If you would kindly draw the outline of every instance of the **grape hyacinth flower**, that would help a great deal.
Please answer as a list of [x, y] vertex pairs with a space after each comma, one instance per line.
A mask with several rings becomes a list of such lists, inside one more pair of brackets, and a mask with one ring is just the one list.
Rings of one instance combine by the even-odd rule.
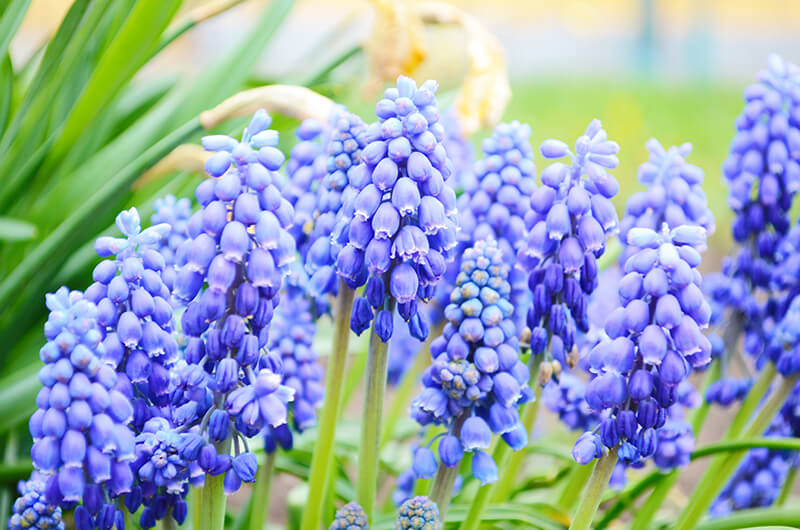
[[747, 379], [725, 378], [711, 383], [706, 391], [705, 398], [707, 402], [717, 404], [724, 407], [728, 407], [735, 402], [744, 400], [752, 385], [752, 379]]
[[83, 501], [75, 510], [76, 525], [81, 530], [100, 526], [109, 528], [114, 524], [121, 528], [122, 513], [118, 510], [114, 499], [130, 492], [134, 477], [131, 469], [135, 444], [133, 432], [128, 427], [134, 412], [131, 400], [133, 390], [129, 382], [104, 360], [103, 331], [98, 323], [98, 308], [81, 293], [64, 287], [45, 297], [50, 314], [45, 325], [46, 344], [40, 349], [40, 357], [45, 364], [38, 374], [43, 386], [36, 398], [37, 409], [30, 418], [29, 426], [34, 442], [31, 455], [35, 469], [46, 479], [46, 498], [49, 505], [70, 507]]
[[19, 481], [18, 488], [20, 496], [14, 503], [13, 512], [8, 522], [8, 530], [15, 530], [40, 529], [45, 530], [64, 530], [65, 526], [62, 520], [62, 511], [60, 507], [52, 505], [47, 501], [45, 493], [46, 479], [37, 472], [33, 472], [28, 481]]
[[366, 144], [366, 125], [357, 115], [348, 112], [343, 106], [333, 110], [330, 127], [329, 140], [326, 145], [326, 173], [317, 189], [315, 208], [312, 216], [313, 226], [309, 235], [308, 251], [304, 255], [305, 269], [309, 276], [307, 290], [312, 297], [319, 298], [329, 294], [336, 295], [338, 287], [335, 265], [339, 251], [347, 242], [347, 220], [352, 216], [354, 200], [360, 190], [351, 181], [360, 185], [356, 176], [361, 176], [361, 170], [357, 169], [361, 161], [361, 153]]
[[178, 254], [182, 245], [188, 237], [188, 221], [192, 214], [191, 201], [187, 198], [177, 199], [174, 195], [169, 194], [161, 198], [156, 199], [154, 203], [154, 212], [150, 219], [153, 226], [165, 223], [171, 228], [161, 241], [157, 249], [164, 259], [165, 265], [162, 275], [164, 283], [172, 290], [176, 271], [176, 265], [179, 260]]
[[542, 392], [542, 402], [549, 410], [558, 415], [559, 419], [571, 430], [587, 431], [595, 428], [599, 423], [601, 418], [596, 412], [592, 411], [585, 399], [586, 383], [580, 378], [568, 373], [561, 373], [557, 381], [550, 381], [544, 388]]
[[[512, 289], [511, 302], [516, 308], [529, 305], [526, 275], [523, 270], [514, 266], [517, 252], [525, 242], [526, 233], [525, 219], [530, 209], [530, 197], [535, 188], [535, 168], [532, 149], [529, 143], [530, 129], [528, 125], [515, 121], [510, 123], [500, 123], [489, 137], [482, 142], [483, 159], [476, 162], [474, 168], [476, 184], [458, 198], [457, 205], [460, 230], [458, 234], [458, 253], [471, 246], [473, 242], [490, 238], [496, 240], [507, 264], [511, 267], [510, 278]], [[446, 278], [438, 290], [444, 308], [458, 272], [458, 264], [454, 262], [448, 266]], [[520, 311], [515, 314], [515, 323], [520, 332], [524, 323], [525, 312]]]
[[189, 462], [184, 456], [190, 446], [198, 447], [202, 440], [195, 433], [180, 433], [175, 430], [168, 419], [161, 417], [153, 417], [147, 421], [136, 438], [136, 459], [132, 466], [136, 474], [137, 484], [133, 493], [126, 498], [126, 506], [131, 513], [136, 513], [140, 502], [144, 505], [139, 522], [143, 528], [153, 528], [158, 521], [170, 515], [179, 524], [183, 524], [188, 510], [185, 498], [188, 492], [188, 486], [192, 475], [202, 475], [203, 471], [196, 462]]
[[369, 527], [366, 514], [359, 504], [355, 502], [350, 502], [341, 508], [336, 512], [334, 521], [330, 525], [329, 530], [368, 530]]
[[769, 227], [779, 234], [785, 233], [789, 227], [788, 211], [791, 206], [793, 197], [800, 187], [800, 130], [797, 115], [800, 108], [800, 68], [773, 54], [768, 61], [768, 69], [759, 73], [759, 82], [749, 86], [744, 90], [745, 108], [736, 121], [737, 135], [732, 139], [730, 154], [723, 166], [723, 173], [730, 187], [729, 204], [736, 214], [733, 226], [733, 235], [737, 242], [744, 243], [749, 237], [757, 237]]
[[442, 525], [439, 519], [439, 511], [435, 502], [424, 496], [418, 496], [407, 500], [399, 507], [397, 514], [394, 530], [441, 530]]
[[366, 134], [368, 143], [362, 152], [362, 162], [350, 174], [351, 184], [361, 189], [353, 202], [352, 215], [346, 223], [347, 243], [337, 256], [337, 271], [351, 290], [366, 285], [364, 296], [356, 299], [351, 320], [351, 328], [360, 335], [376, 317], [375, 331], [385, 343], [393, 335], [392, 315], [394, 304], [410, 328], [412, 335], [421, 340], [427, 337], [428, 327], [418, 310], [418, 300], [426, 302], [433, 296], [436, 284], [445, 272], [446, 264], [456, 243], [456, 193], [443, 181], [452, 171], [442, 140], [444, 136], [435, 99], [438, 84], [429, 80], [418, 88], [412, 79], [400, 76], [396, 88], [388, 88], [376, 107], [379, 122], [370, 126]]
[[766, 351], [767, 356], [775, 365], [779, 373], [786, 377], [800, 373], [800, 328], [798, 324], [800, 317], [800, 297], [795, 297], [791, 302], [783, 318], [775, 327], [772, 340]]
[[324, 124], [314, 119], [305, 119], [294, 133], [299, 141], [291, 150], [286, 166], [286, 180], [281, 189], [283, 196], [294, 206], [294, 216], [292, 226], [288, 229], [295, 239], [297, 249], [302, 253], [307, 244], [309, 232], [313, 224], [313, 217], [317, 199], [316, 189], [326, 174], [327, 166], [327, 157], [325, 153], [326, 133]]
[[[277, 148], [278, 132], [268, 129], [271, 119], [264, 110], [256, 112], [240, 141], [220, 135], [203, 138], [204, 148], [215, 152], [205, 166], [211, 178], [197, 185], [196, 196], [202, 208], [189, 220], [189, 237], [175, 283], [175, 295], [187, 303], [181, 319], [183, 331], [187, 338], [184, 372], [178, 375], [186, 401], [181, 420], [183, 428], [198, 426], [199, 434], [207, 444], [185, 451], [184, 456], [194, 457], [205, 472], [215, 475], [225, 474], [224, 483], [226, 492], [236, 491], [243, 482], [253, 482], [256, 470], [256, 458], [248, 449], [245, 439], [258, 435], [268, 427], [277, 428], [287, 423], [289, 402], [293, 399], [294, 390], [282, 384], [280, 357], [263, 351], [269, 340], [269, 325], [279, 300], [283, 274], [295, 256], [295, 242], [287, 230], [293, 219], [293, 208], [276, 187], [277, 172], [285, 158]], [[232, 444], [234, 457], [228, 454]]]
[[[626, 203], [626, 212], [620, 223], [619, 238], [624, 245], [627, 240], [627, 232], [634, 227], [641, 227], [659, 230], [663, 223], [673, 227], [683, 225], [695, 225], [704, 227], [709, 235], [714, 232], [714, 218], [702, 187], [704, 173], [702, 169], [687, 162], [686, 157], [692, 152], [692, 145], [687, 143], [665, 149], [654, 137], [645, 143], [650, 156], [648, 161], [640, 165], [638, 173], [638, 181], [648, 189], [633, 194]], [[619, 257], [622, 265], [633, 250], [627, 248]]]
[[667, 420], [667, 409], [678, 400], [678, 387], [689, 375], [691, 369], [709, 364], [711, 357], [711, 345], [701, 330], [709, 324], [710, 308], [700, 288], [701, 278], [696, 268], [700, 262], [700, 253], [695, 249], [705, 244], [705, 228], [694, 226], [680, 226], [670, 231], [665, 225], [660, 233], [644, 228], [630, 229], [627, 242], [640, 250], [627, 260], [618, 292], [623, 304], [609, 315], [604, 328], [608, 338], [594, 347], [589, 354], [590, 371], [596, 376], [588, 385], [585, 399], [591, 408], [606, 415], [598, 429], [585, 433], [574, 447], [573, 455], [578, 463], [585, 464], [604, 453], [604, 448], [613, 449], [619, 447], [620, 460], [636, 463], [655, 454], [659, 433]]
[[[324, 391], [323, 387], [324, 373], [312, 344], [316, 330], [316, 325], [312, 318], [309, 301], [302, 297], [290, 297], [283, 300], [275, 311], [271, 326], [268, 348], [272, 354], [280, 357], [282, 364], [282, 384], [294, 390], [294, 399], [291, 407], [292, 419], [291, 423], [297, 433], [301, 433], [316, 423], [317, 416], [316, 410], [321, 405]], [[268, 453], [274, 451], [278, 445], [288, 450], [292, 447], [292, 433], [287, 424], [276, 428], [267, 427], [265, 431], [265, 446]]]
[[[532, 399], [533, 395], [528, 385], [529, 369], [518, 357], [518, 339], [512, 317], [513, 307], [509, 301], [510, 287], [508, 280], [509, 269], [496, 242], [492, 240], [477, 242], [463, 253], [460, 273], [445, 314], [448, 321], [442, 335], [431, 343], [432, 364], [423, 374], [424, 391], [412, 402], [411, 415], [421, 425], [445, 425], [449, 431], [438, 443], [439, 460], [443, 466], [452, 468], [458, 465], [465, 452], [473, 452], [472, 474], [484, 484], [497, 480], [497, 467], [488, 452], [492, 433], [499, 434], [512, 449], [518, 450], [527, 446], [527, 432], [519, 422], [518, 406]], [[418, 451], [426, 451], [433, 457], [431, 449], [423, 448]]]
[[[782, 317], [790, 301], [773, 283], [776, 278], [775, 266], [787, 256], [777, 253], [791, 225], [790, 210], [800, 183], [800, 68], [773, 54], [768, 61], [768, 67], [758, 75], [758, 82], [747, 87], [744, 92], [745, 106], [736, 123], [736, 134], [731, 142], [730, 153], [723, 166], [723, 175], [729, 187], [729, 205], [736, 215], [731, 227], [734, 240], [741, 245], [735, 257], [727, 260], [723, 266], [723, 272], [729, 283], [718, 282], [713, 293], [719, 303], [729, 310], [728, 320], [741, 327], [745, 335], [745, 351], [760, 360], [771, 339], [771, 329]], [[778, 272], [778, 288], [782, 287]]]
[[451, 106], [441, 114], [440, 121], [445, 131], [443, 142], [447, 154], [453, 165], [453, 170], [450, 176], [446, 179], [446, 183], [459, 193], [471, 191], [477, 186], [477, 182], [474, 170], [474, 156], [472, 144], [465, 135], [462, 124], [455, 107]]
[[531, 208], [526, 219], [528, 231], [527, 241], [519, 251], [518, 261], [529, 273], [528, 284], [532, 293], [532, 302], [525, 320], [531, 331], [530, 342], [531, 351], [535, 356], [545, 352], [545, 361], [555, 360], [559, 364], [548, 370], [543, 362], [539, 380], [546, 384], [549, 375], [563, 365], [574, 366], [577, 361], [576, 334], [588, 332], [587, 297], [596, 289], [598, 271], [597, 258], [604, 253], [607, 238], [619, 228], [616, 211], [610, 200], [620, 190], [617, 181], [606, 171], [617, 167], [619, 146], [608, 138], [599, 120], [593, 120], [575, 143], [575, 154], [560, 140], [546, 140], [540, 147], [541, 154], [549, 159], [568, 157], [572, 163], [553, 162], [540, 175], [542, 186], [535, 190], [531, 198]]
[[170, 290], [161, 275], [170, 268], [156, 248], [170, 232], [170, 225], [163, 223], [142, 230], [139, 214], [135, 207], [120, 213], [116, 218], [116, 226], [126, 238], [99, 237], [94, 247], [101, 257], [115, 257], [98, 263], [93, 272], [94, 283], [86, 290], [86, 298], [97, 305], [97, 320], [103, 331], [104, 361], [118, 371], [125, 384], [132, 387], [131, 401], [134, 407], [134, 427], [138, 432], [150, 417], [166, 415], [161, 409], [168, 406], [170, 398], [169, 370], [177, 359], [178, 345], [172, 334], [173, 307], [170, 303]]

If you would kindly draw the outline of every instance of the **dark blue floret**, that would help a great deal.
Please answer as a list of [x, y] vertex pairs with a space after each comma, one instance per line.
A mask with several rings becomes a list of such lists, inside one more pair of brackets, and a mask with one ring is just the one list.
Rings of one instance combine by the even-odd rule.
[[454, 467], [465, 452], [473, 452], [473, 470], [477, 479], [485, 483], [496, 479], [497, 467], [485, 450], [489, 449], [492, 434], [510, 435], [504, 439], [515, 451], [527, 445], [527, 434], [519, 423], [518, 405], [532, 399], [533, 395], [528, 385], [529, 370], [518, 356], [519, 343], [512, 317], [514, 308], [509, 301], [511, 289], [508, 279], [508, 268], [496, 241], [480, 241], [463, 253], [460, 271], [448, 305], [444, 312], [447, 321], [442, 334], [431, 343], [432, 365], [423, 373], [424, 390], [412, 401], [411, 416], [423, 426], [431, 424], [447, 426], [449, 433], [439, 442], [439, 455], [445, 466]]

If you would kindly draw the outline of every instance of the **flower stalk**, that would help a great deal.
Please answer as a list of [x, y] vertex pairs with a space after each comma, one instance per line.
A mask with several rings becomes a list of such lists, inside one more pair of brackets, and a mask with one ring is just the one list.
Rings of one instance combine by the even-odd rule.
[[276, 451], [273, 451], [266, 454], [265, 460], [259, 469], [252, 495], [253, 501], [250, 506], [249, 530], [263, 530], [269, 511], [269, 499], [270, 495], [271, 481], [274, 475]]
[[224, 474], [213, 476], [210, 475], [206, 477], [204, 487], [200, 490], [199, 501], [199, 505], [194, 507], [198, 516], [199, 530], [224, 530], [224, 524], [226, 505], [226, 499], [224, 485]]
[[[379, 336], [376, 329], [379, 320], [374, 319], [371, 326], [369, 348], [367, 356], [367, 376], [362, 417], [360, 450], [358, 462], [357, 495], [357, 500], [366, 513], [368, 520], [372, 522], [377, 486], [377, 481], [379, 466], [380, 437], [382, 426], [383, 401], [386, 390], [387, 378], [388, 350], [388, 341], [384, 342]], [[393, 314], [395, 302], [391, 297], [388, 302], [388, 311]]]
[[[676, 526], [676, 530], [686, 530], [695, 528], [729, 478], [733, 475], [747, 451], [743, 450], [715, 458], [700, 481], [679, 520]], [[798, 379], [798, 374], [791, 377], [781, 379], [777, 387], [763, 404], [758, 413], [739, 438], [744, 439], [761, 435], [785, 402]], [[771, 369], [774, 374], [774, 366], [770, 364], [764, 368], [762, 374], [767, 372]], [[751, 394], [756, 389], [755, 384]]]
[[[431, 491], [430, 498], [438, 505], [440, 521], [445, 522], [453, 492], [455, 481], [459, 473], [459, 466], [448, 467], [442, 462], [440, 462], [436, 473]], [[457, 437], [460, 436], [461, 427], [468, 415], [462, 414], [454, 423], [452, 434]]]
[[340, 409], [343, 387], [340, 383], [344, 375], [350, 332], [349, 326], [353, 303], [354, 291], [350, 289], [340, 280], [339, 293], [336, 299], [334, 341], [333, 347], [326, 370], [325, 396], [320, 416], [318, 438], [312, 458], [309, 480], [309, 493], [308, 502], [304, 511], [301, 526], [302, 530], [315, 530], [319, 528], [325, 488], [333, 456], [334, 437]]
[[411, 368], [403, 377], [400, 384], [395, 391], [391, 406], [386, 418], [386, 420], [381, 438], [381, 449], [385, 446], [388, 441], [392, 439], [397, 422], [402, 415], [407, 412], [408, 404], [411, 400], [414, 392], [417, 388], [420, 376], [424, 370], [431, 362], [430, 347], [431, 341], [442, 334], [443, 325], [439, 325], [430, 332], [428, 338], [420, 349]]
[[618, 459], [616, 447], [600, 458], [597, 462], [595, 466], [581, 502], [577, 510], [570, 526], [570, 530], [585, 530], [590, 528], [595, 514], [601, 502], [603, 493], [607, 486], [612, 473]]

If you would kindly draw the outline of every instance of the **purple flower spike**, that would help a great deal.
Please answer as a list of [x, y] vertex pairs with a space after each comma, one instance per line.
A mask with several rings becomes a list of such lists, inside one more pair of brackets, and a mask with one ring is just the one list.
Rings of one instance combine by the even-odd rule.
[[[618, 225], [616, 212], [610, 200], [618, 192], [618, 184], [607, 171], [616, 167], [619, 148], [615, 142], [609, 140], [599, 121], [594, 120], [574, 144], [574, 153], [564, 141], [546, 140], [540, 149], [543, 156], [552, 159], [569, 158], [568, 163], [556, 160], [541, 172], [541, 186], [531, 196], [531, 210], [526, 217], [527, 234], [517, 253], [517, 263], [528, 272], [527, 284], [532, 300], [526, 315], [526, 324], [530, 330], [532, 354], [544, 354], [545, 369], [541, 371], [541, 383], [545, 384], [566, 365], [571, 368], [578, 361], [577, 341], [589, 332], [588, 301], [598, 284], [598, 258], [604, 253], [607, 239], [616, 232]], [[630, 325], [640, 329], [648, 317], [641, 307], [634, 307], [618, 319], [620, 330], [626, 330]], [[613, 392], [603, 398], [615, 403], [626, 385], [611, 375], [598, 382]], [[631, 297], [640, 293], [641, 280], [626, 277], [621, 283], [621, 295]]]
[[[692, 368], [702, 368], [711, 360], [711, 343], [699, 330], [709, 325], [708, 304], [701, 295], [688, 306], [678, 301], [688, 287], [699, 288], [701, 278], [695, 268], [698, 264], [693, 258], [691, 266], [683, 257], [692, 244], [705, 245], [705, 236], [687, 238], [683, 235], [696, 229], [682, 226], [669, 230], [665, 224], [660, 233], [642, 227], [629, 231], [629, 241], [635, 240], [646, 246], [631, 255], [625, 263], [625, 276], [618, 291], [625, 306], [614, 311], [606, 323], [607, 336], [589, 351], [589, 370], [595, 377], [589, 382], [585, 396], [587, 404], [596, 412], [606, 417], [601, 426], [601, 442], [608, 450], [619, 446], [620, 458], [627, 463], [635, 463], [654, 455], [658, 466], [667, 469], [687, 463], [691, 448], [687, 436], [693, 441], [691, 429], [665, 420]], [[579, 463], [586, 463], [593, 458], [590, 443], [594, 435], [588, 432], [576, 443], [573, 454]], [[649, 263], [649, 270], [642, 268], [643, 263]], [[667, 254], [676, 258], [659, 259]], [[695, 304], [706, 309], [699, 311]]]
[[509, 268], [496, 241], [478, 241], [475, 246], [464, 251], [457, 283], [451, 294], [451, 302], [444, 311], [448, 321], [442, 335], [431, 343], [432, 364], [423, 374], [424, 391], [412, 401], [411, 416], [423, 426], [433, 424], [447, 426], [449, 433], [439, 441], [438, 456], [447, 467], [456, 467], [465, 451], [474, 453], [473, 457], [482, 460], [473, 470], [479, 480], [486, 482], [496, 478], [496, 465], [480, 450], [489, 449], [492, 434], [500, 434], [515, 451], [527, 445], [527, 434], [519, 421], [518, 407], [533, 396], [528, 385], [529, 369], [518, 357], [519, 342], [512, 318], [514, 306], [509, 302], [511, 287], [508, 281]]
[[[205, 472], [213, 474], [226, 473], [226, 490], [234, 490], [243, 482], [251, 481], [255, 471], [251, 452], [240, 453], [232, 460], [229, 454], [211, 454], [197, 443], [198, 437], [223, 445], [227, 440], [253, 437], [266, 430], [277, 429], [288, 422], [288, 406], [302, 383], [284, 375], [281, 354], [266, 350], [270, 339], [269, 326], [279, 302], [282, 279], [295, 255], [294, 240], [287, 230], [295, 218], [292, 203], [277, 190], [281, 177], [276, 173], [285, 158], [277, 148], [278, 134], [267, 129], [271, 120], [265, 112], [258, 111], [240, 141], [215, 137], [203, 143], [208, 149], [231, 153], [231, 161], [225, 172], [199, 184], [196, 194], [203, 208], [189, 219], [188, 238], [177, 254], [176, 296], [187, 306], [182, 316], [182, 328], [186, 337], [185, 358], [173, 367], [165, 395], [174, 404], [170, 420], [181, 427], [182, 437], [163, 441], [167, 454], [174, 449], [186, 463], [181, 480], [173, 488], [177, 490], [190, 481], [200, 482]], [[308, 142], [320, 131], [313, 123], [303, 124], [298, 133], [301, 143], [292, 153], [291, 171], [299, 180], [317, 154]], [[296, 407], [298, 420], [307, 423], [314, 409], [305, 401]], [[148, 517], [160, 518], [158, 500], [148, 504]], [[313, 387], [310, 391], [314, 404], [322, 392]], [[182, 496], [178, 494], [173, 503], [176, 508]], [[308, 379], [318, 381], [320, 376], [311, 374]], [[175, 494], [168, 485], [165, 495]], [[192, 278], [184, 284], [182, 278]]]
[[[418, 88], [413, 80], [401, 76], [396, 89], [388, 89], [375, 109], [380, 121], [369, 127], [364, 137], [368, 140], [361, 153], [360, 163], [348, 171], [349, 185], [342, 194], [342, 217], [334, 224], [332, 250], [338, 253], [337, 270], [349, 287], [355, 289], [377, 277], [383, 284], [384, 297], [371, 296], [371, 303], [382, 298], [382, 304], [375, 305], [358, 302], [350, 328], [360, 331], [366, 329], [373, 318], [384, 310], [391, 313], [394, 303], [399, 304], [399, 313], [407, 322], [411, 333], [421, 340], [427, 335], [427, 326], [418, 310], [417, 301], [427, 302], [432, 296], [456, 244], [455, 192], [443, 180], [452, 174], [452, 166], [443, 146], [444, 129], [439, 122], [435, 98], [436, 82], [428, 81]], [[394, 328], [388, 326], [392, 319], [384, 316], [381, 323], [382, 339], [388, 340]], [[322, 270], [320, 261], [314, 260], [312, 276]], [[355, 259], [355, 253], [364, 251], [364, 259]], [[328, 255], [323, 251], [320, 256], [323, 263]]]

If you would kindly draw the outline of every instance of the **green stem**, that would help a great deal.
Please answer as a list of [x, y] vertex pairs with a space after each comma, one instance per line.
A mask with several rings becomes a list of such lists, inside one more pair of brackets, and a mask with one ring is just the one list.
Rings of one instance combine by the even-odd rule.
[[616, 447], [614, 448], [597, 461], [586, 489], [570, 526], [570, 530], [587, 530], [590, 528], [596, 512], [601, 502], [603, 494], [607, 487], [612, 473], [618, 459]]
[[261, 466], [258, 471], [254, 488], [252, 494], [253, 501], [250, 507], [249, 530], [263, 530], [269, 512], [270, 488], [275, 466], [276, 451], [266, 454], [265, 462]]
[[200, 515], [199, 526], [196, 530], [224, 530], [224, 524], [226, 505], [226, 499], [224, 487], [224, 479], [225, 473], [216, 476], [206, 475], [204, 487], [200, 490], [199, 505], [194, 507], [199, 509]]
[[609, 508], [595, 526], [595, 530], [602, 530], [606, 528], [620, 516], [628, 507], [633, 505], [638, 499], [642, 495], [661, 479], [661, 475], [658, 471], [654, 471], [649, 474], [628, 488], [624, 490], [617, 495], [617, 502]]
[[356, 392], [361, 386], [366, 368], [367, 356], [365, 351], [359, 351], [349, 357], [349, 361], [342, 385], [344, 389], [340, 405], [340, 414], [347, 409], [351, 399]]
[[[736, 470], [738, 465], [746, 453], [742, 450], [734, 453], [719, 456], [714, 459], [702, 478], [682, 514], [676, 526], [676, 530], [687, 530], [695, 528], [729, 478]], [[767, 427], [790, 394], [799, 376], [795, 376], [781, 379], [776, 389], [764, 403], [758, 413], [739, 438], [744, 439], [760, 436]], [[773, 372], [775, 367], [771, 364], [764, 368], [766, 372], [770, 367]]]
[[[496, 503], [503, 502], [508, 499], [513, 488], [515, 476], [521, 470], [526, 451], [517, 451], [512, 453], [506, 465], [499, 467], [500, 473], [498, 481], [492, 485], [492, 491], [490, 496], [491, 502]], [[539, 355], [532, 363], [530, 367], [531, 376], [530, 380], [534, 386], [535, 400], [524, 405], [521, 409], [522, 414], [521, 423], [531, 439], [533, 434], [533, 429], [538, 413], [542, 387], [538, 382], [538, 373], [542, 355]], [[500, 443], [494, 448], [497, 452], [504, 444]], [[493, 452], [493, 457], [498, 463], [497, 454]]]
[[[367, 356], [367, 376], [361, 427], [361, 442], [359, 447], [357, 485], [357, 500], [366, 513], [369, 523], [373, 523], [373, 514], [376, 495], [379, 464], [379, 447], [382, 424], [383, 401], [386, 390], [388, 351], [388, 342], [383, 342], [378, 335], [376, 330], [377, 318], [374, 318], [371, 327], [369, 348]], [[390, 299], [388, 309], [390, 313], [394, 313], [394, 300]]]
[[587, 483], [591, 475], [592, 471], [591, 466], [585, 465], [574, 464], [569, 477], [565, 484], [556, 505], [566, 512], [570, 512], [573, 508], [584, 487]]
[[783, 484], [778, 498], [775, 504], [777, 506], [783, 506], [790, 497], [792, 492], [793, 486], [798, 473], [798, 467], [791, 467], [788, 472], [786, 476]]
[[[434, 480], [430, 495], [430, 499], [438, 505], [440, 521], [444, 524], [449, 507], [455, 482], [459, 472], [459, 465], [452, 467], [445, 466], [443, 462], [440, 462]], [[452, 434], [457, 437], [460, 435], [461, 427], [468, 416], [463, 414], [455, 420], [453, 427]]]
[[173, 517], [171, 511], [162, 519], [162, 525], [163, 530], [177, 530], [177, 523]]
[[334, 315], [335, 319], [334, 344], [326, 369], [325, 393], [324, 402], [319, 418], [319, 431], [312, 457], [309, 479], [309, 498], [302, 516], [301, 530], [318, 530], [319, 528], [327, 477], [332, 465], [335, 430], [337, 426], [343, 387], [342, 383], [346, 361], [350, 330], [349, 326], [353, 303], [354, 291], [346, 286], [340, 278]]
[[[662, 476], [634, 519], [631, 530], [647, 530], [658, 511], [674, 485], [677, 481], [679, 473], [677, 469]], [[700, 431], [710, 409], [710, 404], [704, 399], [699, 407], [691, 412], [689, 419], [695, 439], [699, 438]], [[721, 363], [718, 359], [709, 369], [705, 377], [700, 394], [704, 397], [709, 386], [721, 377]]]
[[776, 378], [777, 372], [774, 363], [768, 363], [763, 369], [759, 378], [754, 384], [733, 420], [723, 440], [736, 439], [740, 434], [760, 404], [764, 396], [768, 392], [771, 385]]
[[[199, 508], [202, 500], [202, 488], [197, 488], [191, 487], [189, 495], [189, 514], [191, 515], [192, 527], [191, 525], [192, 530], [199, 529], [202, 523], [202, 510]], [[129, 527], [126, 523], [126, 529]]]
[[387, 415], [383, 431], [381, 437], [381, 449], [392, 439], [397, 422], [402, 415], [407, 414], [409, 404], [419, 382], [419, 376], [431, 362], [430, 351], [430, 344], [433, 339], [441, 335], [443, 326], [440, 325], [430, 331], [428, 338], [417, 353], [414, 363], [404, 376], [394, 393], [391, 406]]

